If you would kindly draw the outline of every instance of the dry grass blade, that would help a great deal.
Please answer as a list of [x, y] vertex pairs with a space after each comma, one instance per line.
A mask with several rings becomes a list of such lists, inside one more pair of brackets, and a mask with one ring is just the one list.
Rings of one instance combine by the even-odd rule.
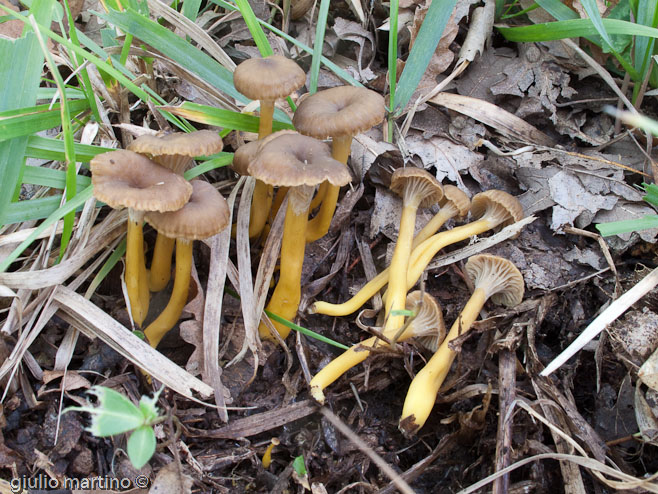
[[358, 447], [364, 453], [380, 468], [385, 475], [387, 475], [400, 491], [405, 494], [414, 494], [415, 492], [401, 476], [396, 472], [371, 448], [333, 413], [328, 408], [324, 407], [320, 411], [324, 417], [328, 419], [332, 424], [336, 428]]
[[196, 41], [199, 46], [204, 49], [223, 66], [230, 70], [235, 69], [236, 65], [221, 47], [200, 27], [182, 14], [163, 3], [158, 0], [149, 0], [148, 5], [152, 14], [156, 16], [161, 16], [177, 28], [185, 35]]
[[[37, 228], [27, 228], [18, 231], [0, 236], [0, 249], [12, 245], [19, 244], [28, 238]], [[63, 221], [61, 220], [39, 234], [36, 238], [37, 240], [49, 237], [53, 232], [56, 234], [61, 234], [63, 227]]]
[[463, 248], [442, 256], [436, 258], [433, 262], [428, 265], [427, 270], [435, 270], [447, 265], [449, 265], [472, 256], [488, 249], [502, 242], [518, 235], [524, 227], [538, 219], [534, 216], [529, 216], [518, 221], [506, 227], [499, 232], [491, 236], [479, 240], [474, 243]]
[[658, 268], [655, 268], [644, 278], [633, 287], [612, 303], [588, 325], [578, 337], [539, 374], [546, 377], [556, 370], [574, 355], [630, 307], [658, 284]]
[[135, 335], [127, 328], [82, 296], [63, 286], [55, 288], [53, 299], [58, 306], [61, 317], [91, 338], [98, 338], [136, 365], [168, 387], [189, 399], [197, 401], [193, 396], [193, 392], [197, 392], [204, 398], [211, 397], [213, 389], [178, 366]]
[[[210, 383], [214, 391], [215, 402], [218, 407], [218, 413], [221, 420], [227, 423], [228, 417], [224, 395], [225, 389], [221, 381], [222, 370], [219, 366], [219, 348], [222, 307], [228, 260], [229, 249], [231, 237], [231, 229], [227, 228], [222, 232], [204, 241], [210, 248], [208, 279], [203, 317], [203, 352], [204, 358], [203, 377], [206, 382]], [[241, 184], [237, 184], [231, 192], [227, 201], [229, 206], [229, 225], [232, 224], [233, 210], [235, 200]]]
[[505, 136], [531, 144], [547, 146], [553, 146], [554, 142], [550, 137], [518, 117], [489, 102], [475, 98], [451, 93], [440, 93], [428, 100], [429, 101], [466, 115], [482, 123], [493, 127]]
[[93, 229], [89, 241], [86, 246], [73, 257], [52, 267], [38, 270], [0, 273], [0, 284], [13, 288], [30, 289], [39, 289], [62, 284], [87, 262], [116, 238], [124, 232], [125, 226], [126, 213], [113, 211], [108, 216], [103, 222]]

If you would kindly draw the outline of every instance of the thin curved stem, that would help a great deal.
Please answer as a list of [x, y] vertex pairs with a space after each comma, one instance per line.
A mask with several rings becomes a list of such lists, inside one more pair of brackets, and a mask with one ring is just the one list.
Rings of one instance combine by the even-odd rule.
[[127, 227], [125, 282], [131, 309], [131, 314], [134, 321], [140, 328], [148, 312], [148, 297], [144, 298], [144, 286], [148, 290], [148, 284], [146, 279], [143, 279], [145, 271], [144, 259], [142, 219], [130, 215]]
[[187, 301], [191, 276], [191, 270], [193, 258], [193, 242], [185, 239], [177, 239], [176, 244], [176, 266], [174, 284], [169, 302], [163, 311], [144, 331], [150, 345], [155, 348], [167, 332], [176, 325], [179, 319], [183, 309]]
[[158, 232], [156, 238], [149, 277], [149, 287], [151, 292], [158, 292], [164, 289], [167, 285], [171, 276], [171, 265], [173, 252], [175, 244], [175, 239], [166, 236]]
[[479, 286], [475, 290], [446, 337], [433, 356], [412, 381], [406, 397], [400, 422], [400, 429], [407, 434], [412, 434], [418, 431], [425, 423], [434, 405], [438, 392], [448, 373], [456, 354], [449, 346], [450, 342], [469, 330], [487, 300], [486, 291]]

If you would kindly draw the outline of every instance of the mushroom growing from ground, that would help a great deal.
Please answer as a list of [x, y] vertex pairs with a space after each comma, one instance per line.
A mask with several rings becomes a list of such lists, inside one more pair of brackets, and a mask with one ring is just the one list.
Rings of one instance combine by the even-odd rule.
[[[474, 195], [471, 205], [471, 214], [474, 221], [447, 231], [436, 233], [420, 244], [412, 251], [407, 276], [407, 289], [414, 286], [433, 257], [443, 248], [447, 246], [492, 229], [501, 228], [518, 221], [523, 218], [523, 210], [521, 205], [516, 198], [505, 192], [497, 190], [491, 190]], [[315, 302], [309, 309], [309, 313], [317, 313], [335, 316], [348, 315], [357, 310], [388, 283], [389, 273], [387, 268], [371, 280], [356, 294], [346, 302], [339, 304], [332, 304], [320, 301]]]
[[384, 332], [400, 328], [404, 321], [404, 316], [395, 315], [390, 312], [404, 309], [407, 290], [406, 278], [414, 233], [416, 214], [419, 207], [428, 207], [437, 203], [443, 198], [443, 189], [440, 183], [429, 173], [422, 169], [414, 167], [398, 168], [392, 175], [390, 188], [402, 198], [402, 208], [398, 236], [389, 268], [389, 291], [390, 295], [385, 301], [385, 312], [386, 322]]
[[[223, 142], [217, 131], [203, 130], [188, 133], [173, 133], [161, 135], [144, 135], [139, 137], [129, 145], [127, 149], [146, 156], [161, 165], [181, 175], [194, 164], [194, 156], [207, 156], [223, 151]], [[171, 263], [175, 240], [157, 234], [149, 276], [149, 287], [151, 291], [157, 292], [163, 290], [168, 284], [171, 274]]]
[[[301, 277], [305, 246], [304, 238], [308, 217], [308, 208], [315, 186], [325, 181], [339, 186], [347, 184], [351, 179], [350, 173], [343, 165], [332, 158], [329, 148], [323, 143], [312, 138], [296, 133], [286, 133], [270, 141], [262, 146], [257, 157], [249, 166], [249, 171], [252, 176], [268, 184], [290, 187], [281, 248], [280, 277], [267, 307], [268, 310], [286, 319], [292, 320], [296, 316], [301, 296]], [[275, 327], [283, 339], [287, 336], [290, 329], [284, 325], [274, 322]], [[259, 327], [259, 332], [262, 338], [271, 339], [272, 335], [262, 322]]]
[[[383, 97], [374, 91], [359, 87], [347, 86], [340, 86], [318, 92], [303, 99], [300, 103], [293, 117], [293, 124], [300, 133], [320, 139], [332, 138], [332, 156], [343, 164], [347, 164], [353, 136], [378, 124], [384, 119], [385, 106]], [[318, 195], [323, 201], [318, 213], [308, 224], [307, 242], [317, 240], [327, 233], [334, 213], [340, 188], [328, 184], [321, 187]]]
[[205, 239], [222, 231], [228, 225], [229, 217], [229, 210], [227, 202], [213, 186], [201, 180], [195, 180], [191, 182], [193, 189], [192, 195], [186, 205], [177, 211], [165, 213], [146, 213], [145, 220], [162, 235], [176, 240], [176, 269], [173, 287], [169, 302], [163, 311], [144, 331], [151, 346], [155, 348], [163, 337], [177, 322], [187, 301], [193, 257], [193, 240]]
[[94, 196], [114, 208], [128, 207], [129, 211], [127, 235], [125, 281], [133, 320], [140, 327], [148, 313], [149, 291], [144, 256], [143, 233], [142, 225], [145, 211], [174, 211], [183, 207], [192, 193], [192, 186], [182, 177], [139, 154], [126, 150], [117, 150], [95, 156], [90, 163]]
[[[397, 341], [403, 341], [413, 337], [435, 340], [437, 345], [444, 339], [446, 331], [441, 307], [433, 297], [426, 293], [415, 291], [407, 294], [406, 309], [416, 312], [415, 316], [401, 334], [395, 334], [389, 339]], [[373, 336], [353, 346], [328, 364], [315, 375], [310, 382], [311, 394], [318, 402], [324, 403], [324, 389], [350, 369], [367, 358], [370, 354], [370, 349], [377, 347], [384, 347], [388, 344], [379, 338]]]
[[[272, 124], [275, 101], [288, 96], [304, 85], [306, 78], [304, 71], [293, 61], [282, 56], [274, 55], [264, 58], [248, 59], [238, 65], [234, 71], [233, 80], [235, 88], [242, 94], [251, 99], [260, 101], [259, 139], [262, 139], [272, 133]], [[273, 196], [273, 188], [257, 180], [254, 189], [251, 208], [249, 234], [250, 238], [258, 236], [262, 231], [268, 218]]]
[[523, 277], [514, 264], [503, 258], [487, 254], [471, 256], [464, 269], [476, 288], [447, 335], [433, 356], [412, 381], [406, 397], [399, 426], [401, 431], [408, 435], [416, 433], [424, 424], [434, 405], [438, 391], [446, 376], [456, 355], [449, 347], [450, 342], [468, 331], [489, 298], [494, 302], [511, 308], [523, 301], [524, 285]]

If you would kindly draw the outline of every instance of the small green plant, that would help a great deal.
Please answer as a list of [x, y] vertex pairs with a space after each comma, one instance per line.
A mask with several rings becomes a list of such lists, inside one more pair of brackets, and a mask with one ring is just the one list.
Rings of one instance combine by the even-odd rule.
[[[658, 228], [658, 213], [651, 215], [646, 215], [641, 218], [628, 220], [624, 220], [600, 224], [595, 225], [603, 237], [610, 236], [652, 228]], [[643, 183], [642, 186], [646, 194], [642, 199], [653, 206], [658, 209], [658, 187], [654, 184], [649, 184]]]
[[72, 411], [86, 412], [91, 414], [91, 425], [86, 430], [97, 437], [107, 437], [132, 431], [127, 442], [127, 454], [133, 466], [138, 469], [144, 466], [154, 454], [156, 446], [156, 440], [153, 426], [166, 418], [159, 414], [156, 403], [163, 388], [157, 391], [152, 398], [142, 396], [137, 406], [122, 394], [110, 388], [99, 386], [94, 386], [87, 392], [96, 396], [98, 402], [97, 406], [71, 407], [65, 409], [64, 413]]

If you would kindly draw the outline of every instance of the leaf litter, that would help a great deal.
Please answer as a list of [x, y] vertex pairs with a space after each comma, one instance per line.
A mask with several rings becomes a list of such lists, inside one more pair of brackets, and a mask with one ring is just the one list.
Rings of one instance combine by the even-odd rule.
[[[75, 414], [58, 415], [60, 400], [79, 400], [91, 383], [113, 386], [136, 400], [159, 381], [171, 390], [161, 398], [176, 414], [182, 436], [161, 448], [152, 462], [154, 483], [174, 492], [249, 490], [279, 492], [295, 486], [291, 460], [303, 454], [312, 492], [390, 492], [408, 485], [413, 492], [504, 490], [589, 492], [633, 488], [656, 492], [653, 480], [658, 419], [654, 381], [658, 301], [651, 292], [558, 371], [560, 379], [539, 378], [538, 373], [611, 303], [619, 280], [625, 293], [655, 265], [655, 229], [607, 239], [618, 274], [609, 270], [606, 254], [595, 239], [573, 233], [601, 222], [653, 214], [636, 186], [644, 179], [645, 158], [630, 137], [612, 143], [614, 123], [601, 109], [616, 96], [592, 66], [567, 45], [558, 42], [501, 46], [494, 38], [445, 88], [416, 107], [406, 131], [387, 144], [380, 129], [355, 137], [351, 165], [356, 179], [328, 236], [306, 252], [305, 300], [343, 301], [386, 265], [390, 241], [396, 239], [400, 201], [389, 193], [381, 176], [400, 166], [418, 166], [472, 195], [496, 187], [519, 197], [527, 214], [537, 217], [514, 230], [471, 240], [440, 253], [424, 275], [423, 288], [443, 301], [445, 320], [454, 321], [468, 295], [462, 267], [466, 257], [484, 251], [512, 259], [525, 277], [527, 299], [515, 309], [486, 308], [474, 332], [459, 339], [460, 353], [428, 423], [417, 440], [406, 440], [396, 428], [408, 382], [429, 354], [407, 342], [394, 351], [377, 353], [330, 389], [330, 406], [341, 423], [320, 419], [319, 405], [309, 399], [304, 375], [316, 371], [337, 353], [327, 345], [300, 336], [285, 349], [260, 342], [255, 334], [276, 263], [277, 241], [271, 240], [263, 260], [245, 238], [249, 191], [226, 170], [212, 171], [207, 179], [231, 186], [240, 246], [237, 250], [228, 232], [196, 248], [197, 271], [184, 319], [157, 352], [129, 333], [118, 264], [89, 299], [78, 294], [109, 255], [123, 233], [119, 216], [112, 213], [79, 224], [73, 252], [61, 264], [52, 264], [54, 233], [44, 234], [0, 279], [4, 399], [1, 411], [0, 460], [5, 473], [19, 476], [39, 469], [53, 477], [68, 475], [88, 476], [112, 471], [111, 456], [123, 446], [121, 438], [105, 442], [86, 434]], [[376, 5], [363, 23], [351, 5], [333, 4], [325, 55], [362, 83], [384, 91], [386, 61], [380, 47], [387, 34], [385, 10]], [[258, 53], [241, 17], [204, 14], [196, 24], [154, 1], [153, 8], [177, 33], [190, 38], [226, 66]], [[141, 45], [142, 54], [157, 57], [153, 81], [170, 102], [193, 101], [235, 109], [234, 103], [163, 55]], [[411, 102], [430, 94], [452, 69], [472, 8], [471, 2], [460, 2]], [[349, 346], [363, 339], [351, 318], [300, 314], [300, 323]], [[155, 127], [159, 121], [144, 104], [118, 115], [122, 101], [107, 93], [106, 123]], [[401, 2], [401, 57], [411, 48], [428, 2]], [[2, 230], [0, 248], [8, 254], [35, 226], [28, 222], [15, 230]], [[306, 17], [289, 22], [287, 33], [308, 44], [316, 27]], [[259, 459], [272, 436], [279, 438], [272, 469], [264, 470]], [[308, 68], [311, 60], [270, 35], [271, 44]], [[322, 69], [320, 88], [340, 84], [338, 77]], [[110, 126], [97, 137], [98, 143], [117, 145]], [[268, 3], [253, 2], [257, 16], [270, 20]], [[164, 443], [175, 432], [166, 423], [159, 433]], [[84, 370], [93, 355], [101, 372]], [[424, 211], [417, 220], [419, 229], [434, 211]], [[154, 377], [153, 385], [142, 379], [141, 367]], [[230, 297], [224, 288], [235, 290], [241, 299]]]

